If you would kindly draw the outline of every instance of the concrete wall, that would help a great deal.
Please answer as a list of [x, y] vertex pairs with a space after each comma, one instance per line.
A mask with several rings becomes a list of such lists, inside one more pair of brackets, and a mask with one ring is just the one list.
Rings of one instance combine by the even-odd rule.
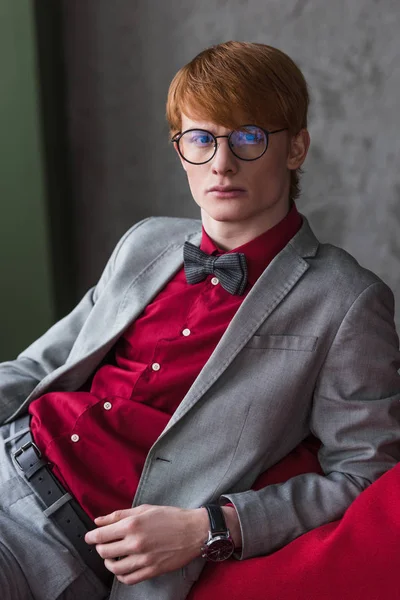
[[312, 0], [205, 0], [201, 1], [166, 0], [64, 0], [63, 5], [68, 73], [68, 105], [74, 178], [77, 247], [81, 257], [78, 276], [80, 293], [96, 279], [117, 238], [135, 221], [151, 214], [197, 216], [197, 209], [192, 201], [177, 159], [167, 140], [167, 130], [164, 119], [164, 103], [169, 82], [178, 69], [206, 46], [230, 39], [264, 42], [278, 47], [294, 58], [303, 70], [311, 88], [312, 102], [310, 125], [312, 145], [303, 180], [303, 194], [298, 206], [308, 216], [320, 239], [342, 245], [393, 287], [400, 307], [400, 185], [399, 162], [400, 46], [398, 42], [400, 15], [398, 0]]

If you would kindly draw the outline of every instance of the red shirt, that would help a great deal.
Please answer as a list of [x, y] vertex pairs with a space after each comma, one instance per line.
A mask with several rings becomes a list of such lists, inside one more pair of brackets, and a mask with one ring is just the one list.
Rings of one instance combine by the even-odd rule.
[[[169, 420], [210, 356], [246, 295], [270, 262], [300, 228], [301, 217], [294, 206], [285, 218], [277, 225], [248, 243], [234, 250], [245, 254], [248, 268], [248, 283], [243, 297], [232, 295], [223, 289], [214, 276], [208, 276], [203, 282], [193, 285], [187, 284], [183, 268], [173, 277], [139, 317], [128, 327], [115, 346], [113, 360], [99, 368], [92, 379], [90, 391], [54, 392], [43, 395], [30, 405], [32, 433], [36, 443], [53, 467], [53, 472], [92, 518], [131, 506], [148, 452], [166, 426]], [[204, 230], [200, 248], [210, 254], [222, 254]]]

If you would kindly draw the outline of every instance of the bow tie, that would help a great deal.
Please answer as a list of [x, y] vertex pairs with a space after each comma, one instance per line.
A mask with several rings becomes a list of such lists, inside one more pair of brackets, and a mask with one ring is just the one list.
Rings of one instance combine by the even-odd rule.
[[219, 256], [212, 256], [207, 254], [191, 243], [185, 241], [184, 248], [184, 266], [186, 278], [189, 284], [195, 284], [205, 279], [207, 275], [214, 274], [219, 280], [223, 288], [230, 293], [236, 295], [243, 295], [247, 282], [247, 267], [245, 255], [241, 253], [232, 253]]

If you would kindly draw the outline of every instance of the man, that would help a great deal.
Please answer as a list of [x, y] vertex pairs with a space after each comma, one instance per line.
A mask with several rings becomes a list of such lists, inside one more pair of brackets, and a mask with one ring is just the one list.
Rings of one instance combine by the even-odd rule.
[[[88, 292], [76, 309], [13, 361], [0, 366], [0, 415], [4, 442], [2, 495], [0, 571], [5, 598], [103, 598], [109, 595], [106, 573], [115, 574], [110, 598], [158, 600], [185, 598], [206, 560], [224, 560], [232, 554], [242, 559], [274, 552], [307, 531], [340, 517], [360, 492], [399, 461], [400, 453], [400, 357], [393, 319], [393, 297], [388, 287], [341, 249], [319, 243], [293, 203], [299, 193], [299, 171], [309, 148], [307, 125], [308, 92], [302, 73], [284, 53], [265, 45], [230, 42], [205, 50], [175, 76], [170, 88], [167, 107], [173, 145], [186, 172], [191, 192], [201, 211], [201, 221], [171, 218], [148, 219], [134, 226], [119, 242], [97, 286]], [[310, 473], [256, 491], [250, 489], [258, 475], [282, 459], [312, 432], [322, 443], [319, 459], [325, 475]]]

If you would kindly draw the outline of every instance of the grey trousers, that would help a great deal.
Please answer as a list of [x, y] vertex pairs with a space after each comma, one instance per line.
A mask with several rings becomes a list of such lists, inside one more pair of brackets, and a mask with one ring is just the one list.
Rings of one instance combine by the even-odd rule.
[[4, 424], [0, 429], [0, 600], [102, 600], [108, 598], [110, 592], [91, 570], [85, 564], [69, 541], [53, 522], [44, 515], [41, 503], [15, 464], [10, 453], [13, 443], [7, 440], [10, 436], [10, 427]]

